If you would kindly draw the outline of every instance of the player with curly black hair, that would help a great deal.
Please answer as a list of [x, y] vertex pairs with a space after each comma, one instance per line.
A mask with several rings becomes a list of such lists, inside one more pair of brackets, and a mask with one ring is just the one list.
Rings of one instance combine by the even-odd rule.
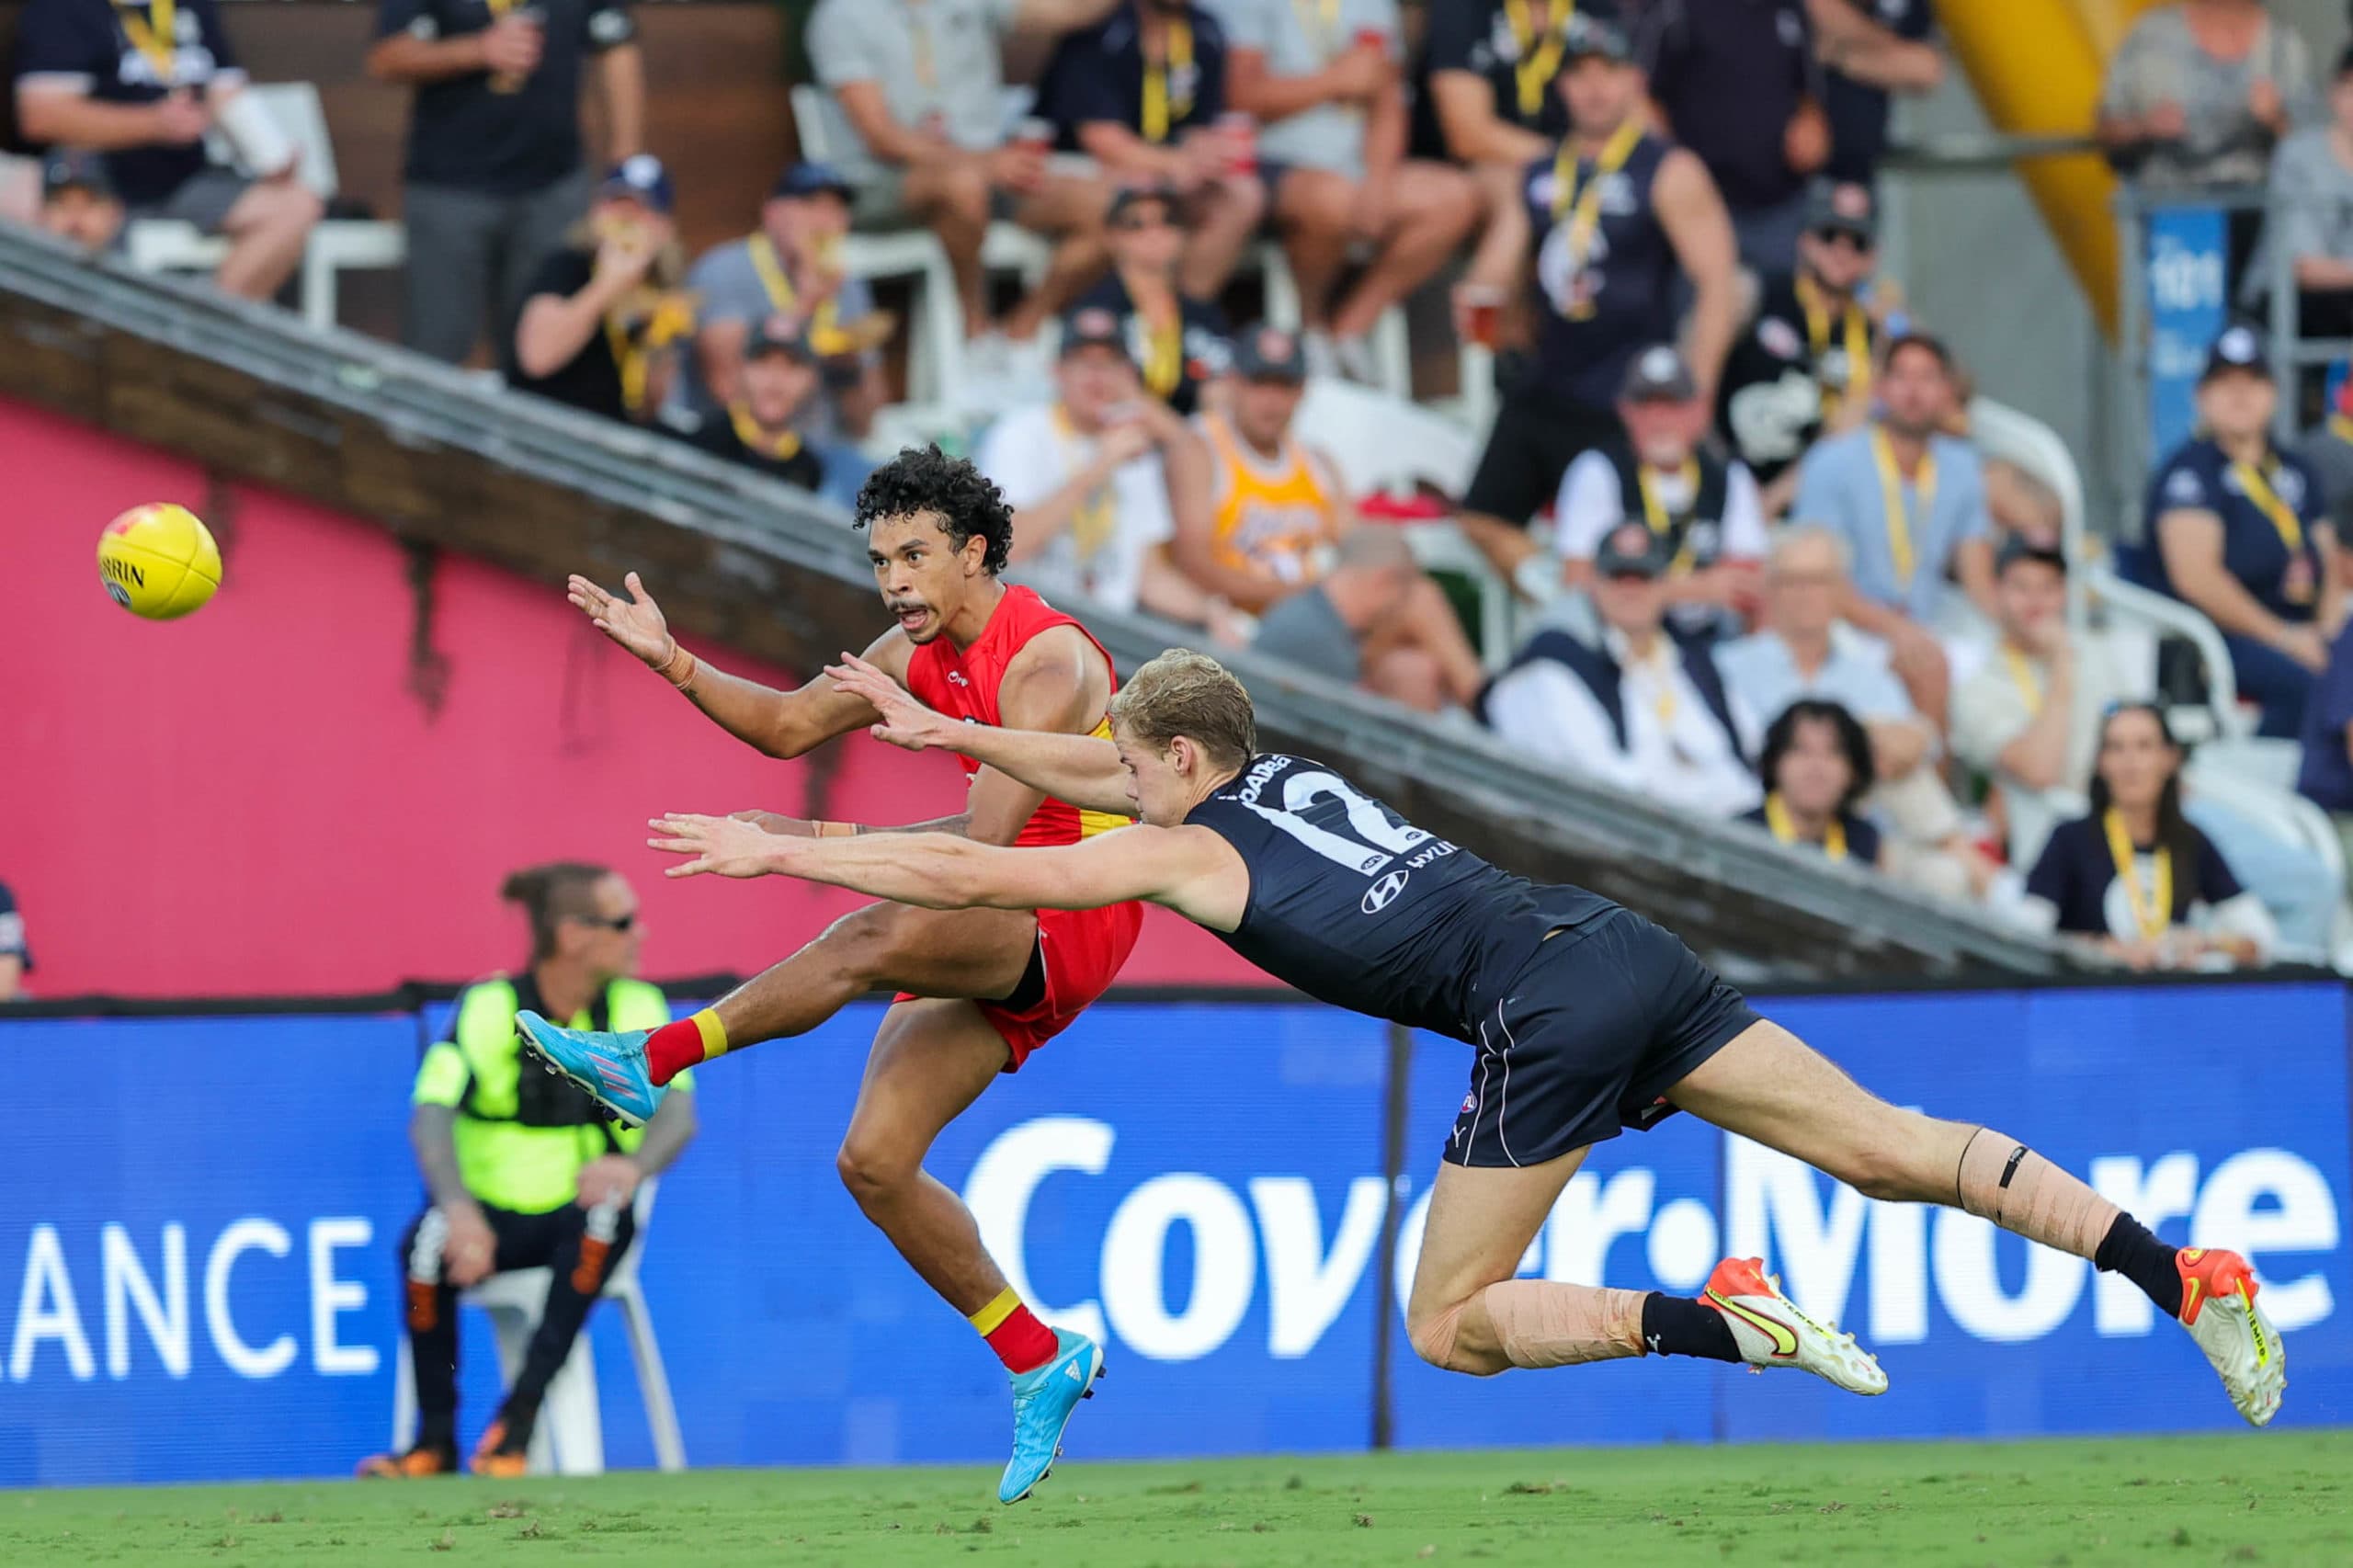
[[[1070, 1416], [1102, 1369], [1101, 1350], [1086, 1335], [1044, 1326], [1006, 1281], [958, 1196], [921, 1168], [932, 1142], [1002, 1074], [1011, 1073], [1108, 987], [1135, 942], [1142, 914], [1135, 902], [1094, 911], [933, 911], [886, 902], [857, 911], [711, 1007], [653, 1031], [613, 1033], [561, 1028], [528, 1011], [517, 1021], [531, 1050], [627, 1124], [643, 1122], [677, 1073], [729, 1051], [810, 1030], [877, 987], [899, 993], [880, 1027], [836, 1166], [864, 1211], [930, 1286], [969, 1318], [1012, 1375], [1017, 1433], [1000, 1498], [1016, 1502], [1046, 1475]], [[866, 660], [932, 708], [980, 724], [1104, 736], [1116, 678], [1109, 657], [1085, 628], [1025, 588], [998, 580], [1011, 546], [1012, 514], [997, 488], [969, 463], [930, 448], [904, 451], [869, 478], [855, 506], [879, 589], [897, 624], [868, 648]], [[727, 732], [780, 759], [881, 722], [870, 703], [823, 676], [788, 692], [725, 673], [680, 647], [634, 572], [622, 599], [575, 574], [568, 595], [598, 629], [664, 676]], [[942, 830], [998, 846], [1070, 845], [1129, 819], [1076, 808], [974, 763], [963, 812], [897, 829], [746, 812], [770, 834], [813, 836]]]

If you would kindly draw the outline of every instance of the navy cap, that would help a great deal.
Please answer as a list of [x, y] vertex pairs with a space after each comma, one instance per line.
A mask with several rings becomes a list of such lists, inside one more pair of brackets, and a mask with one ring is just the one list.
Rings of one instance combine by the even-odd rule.
[[802, 161], [789, 166], [777, 179], [770, 191], [770, 199], [795, 199], [832, 193], [847, 201], [853, 199], [855, 187], [834, 165], [821, 162]]
[[777, 312], [767, 317], [756, 325], [746, 343], [744, 355], [747, 360], [770, 353], [782, 353], [804, 363], [814, 364], [818, 358], [807, 338], [791, 317]]
[[1103, 306], [1084, 306], [1069, 312], [1063, 318], [1059, 355], [1066, 358], [1084, 348], [1099, 347], [1114, 348], [1124, 358], [1132, 358], [1120, 315]]
[[1666, 540], [1641, 521], [1628, 521], [1609, 530], [1595, 552], [1595, 571], [1601, 577], [1633, 575], [1654, 578], [1666, 574], [1671, 561]]
[[42, 165], [42, 192], [45, 198], [64, 189], [77, 187], [85, 188], [102, 198], [112, 199], [118, 195], [104, 158], [96, 153], [74, 149], [61, 149], [51, 153]]
[[1244, 380], [1281, 381], [1302, 385], [1309, 376], [1302, 340], [1298, 334], [1261, 324], [1246, 329], [1235, 341], [1233, 358], [1233, 370]]
[[2254, 328], [2244, 324], [2234, 324], [2221, 334], [2211, 346], [2200, 379], [2202, 382], [2226, 371], [2238, 370], [2250, 371], [2269, 380], [2272, 372], [2263, 339]]
[[1580, 10], [1572, 18], [1563, 35], [1565, 53], [1570, 60], [1597, 56], [1622, 63], [1631, 62], [1634, 56], [1631, 40], [1625, 29], [1615, 21]]
[[2040, 561], [2064, 574], [2069, 564], [2063, 551], [2055, 543], [2037, 540], [2024, 534], [2011, 533], [2006, 537], [1996, 554], [1995, 562], [1997, 575], [2019, 561]]
[[610, 168], [597, 193], [599, 199], [618, 198], [635, 199], [652, 210], [666, 215], [675, 210], [675, 193], [670, 177], [661, 161], [650, 153], [636, 153]]
[[1698, 395], [1696, 381], [1680, 353], [1671, 345], [1658, 344], [1641, 351], [1629, 365], [1620, 391], [1620, 401], [1636, 403], [1662, 402], [1688, 402]]
[[1876, 240], [1878, 215], [1875, 197], [1869, 185], [1824, 179], [1813, 182], [1808, 190], [1805, 221], [1807, 230], [1814, 232], [1828, 231], [1847, 233], [1867, 241]]
[[1116, 222], [1128, 208], [1144, 201], [1155, 201], [1165, 204], [1173, 219], [1182, 226], [1182, 210], [1176, 188], [1165, 181], [1146, 181], [1121, 185], [1113, 194], [1107, 215], [1107, 222]]

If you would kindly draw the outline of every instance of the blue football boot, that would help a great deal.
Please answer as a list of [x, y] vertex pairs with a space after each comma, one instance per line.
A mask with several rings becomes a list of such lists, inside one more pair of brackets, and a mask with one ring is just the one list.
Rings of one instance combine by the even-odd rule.
[[1048, 1474], [1061, 1451], [1061, 1438], [1081, 1399], [1092, 1398], [1094, 1381], [1104, 1373], [1101, 1347], [1086, 1336], [1066, 1330], [1056, 1330], [1057, 1352], [1046, 1364], [1012, 1377], [1015, 1420], [1014, 1449], [1000, 1484], [1000, 1503], [1014, 1504], [1025, 1498]]
[[517, 1012], [517, 1025], [527, 1051], [549, 1071], [568, 1078], [615, 1119], [630, 1128], [641, 1126], [653, 1116], [667, 1088], [653, 1085], [644, 1048], [651, 1031], [599, 1032], [559, 1028], [528, 1008]]

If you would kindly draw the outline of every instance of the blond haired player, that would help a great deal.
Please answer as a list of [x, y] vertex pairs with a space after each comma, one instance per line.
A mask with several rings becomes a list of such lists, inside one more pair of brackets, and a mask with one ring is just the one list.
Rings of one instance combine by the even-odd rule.
[[1290, 332], [1256, 324], [1236, 339], [1225, 410], [1196, 418], [1216, 474], [1210, 527], [1180, 528], [1172, 549], [1176, 563], [1201, 587], [1261, 619], [1257, 638], [1262, 650], [1426, 711], [1472, 703], [1484, 681], [1484, 670], [1445, 596], [1416, 566], [1400, 534], [1384, 525], [1363, 526], [1333, 461], [1301, 439], [1293, 428], [1303, 397], [1308, 368], [1301, 338]]
[[1656, 1353], [1806, 1369], [1854, 1393], [1881, 1393], [1888, 1379], [1852, 1336], [1804, 1317], [1754, 1259], [1720, 1262], [1699, 1300], [1514, 1277], [1519, 1260], [1593, 1144], [1681, 1110], [1806, 1162], [1876, 1199], [1950, 1205], [2126, 1277], [2188, 1328], [2245, 1420], [2261, 1426], [2279, 1411], [2285, 1354], [2240, 1254], [2174, 1247], [2007, 1133], [1896, 1108], [1873, 1096], [1788, 1031], [1764, 1019], [1668, 931], [1593, 892], [1516, 878], [1410, 824], [1320, 763], [1257, 749], [1249, 696], [1214, 659], [1178, 650], [1146, 664], [1111, 702], [1112, 740], [961, 726], [922, 708], [878, 671], [848, 658], [833, 676], [883, 715], [876, 733], [914, 749], [938, 745], [1080, 805], [1137, 812], [1144, 824], [1067, 846], [1010, 850], [932, 834], [881, 840], [779, 840], [731, 819], [677, 815], [654, 821], [654, 847], [691, 857], [668, 874], [789, 875], [938, 908], [1087, 908], [1133, 898], [1174, 908], [1277, 977], [1336, 1006], [1449, 1035], [1476, 1046], [1468, 1093], [1443, 1153], [1407, 1312], [1413, 1345], [1432, 1364], [1476, 1376]]

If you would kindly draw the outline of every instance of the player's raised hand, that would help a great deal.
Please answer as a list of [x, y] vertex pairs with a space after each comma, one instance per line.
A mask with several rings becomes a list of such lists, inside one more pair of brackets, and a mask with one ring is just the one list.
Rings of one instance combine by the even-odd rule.
[[630, 597], [615, 597], [583, 576], [573, 574], [567, 584], [568, 597], [606, 635], [653, 668], [661, 668], [676, 656], [676, 645], [667, 630], [665, 617], [651, 596], [645, 593], [638, 574], [632, 571], [624, 579]]
[[648, 821], [654, 834], [647, 841], [650, 847], [690, 858], [665, 869], [665, 876], [676, 878], [709, 873], [733, 878], [756, 878], [773, 869], [768, 859], [777, 848], [777, 837], [755, 824], [736, 819], [688, 813], [673, 813]]
[[882, 722], [869, 728], [873, 738], [915, 752], [944, 744], [958, 726], [909, 694], [895, 679], [860, 656], [844, 652], [840, 664], [827, 666], [825, 673], [841, 689], [868, 702], [881, 717]]

